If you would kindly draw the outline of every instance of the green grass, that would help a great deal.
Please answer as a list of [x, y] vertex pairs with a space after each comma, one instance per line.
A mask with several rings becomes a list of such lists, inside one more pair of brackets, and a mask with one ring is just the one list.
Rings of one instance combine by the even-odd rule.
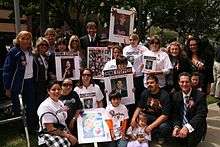
[[210, 96], [207, 96], [207, 104], [210, 104], [218, 102], [218, 100], [212, 96], [208, 95]]

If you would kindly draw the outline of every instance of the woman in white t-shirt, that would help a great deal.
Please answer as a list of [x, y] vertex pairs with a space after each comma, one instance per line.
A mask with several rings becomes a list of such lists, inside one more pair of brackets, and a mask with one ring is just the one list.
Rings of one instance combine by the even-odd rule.
[[[67, 110], [63, 103], [59, 100], [59, 99], [61, 95], [61, 87], [58, 81], [54, 81], [50, 83], [49, 84], [47, 90], [49, 97], [42, 102], [39, 107], [37, 111], [37, 113], [39, 117], [40, 123], [40, 128], [39, 130], [41, 133], [42, 129], [46, 129], [47, 132], [53, 136], [59, 136], [59, 137], [68, 139], [72, 146], [73, 145], [77, 143], [77, 140], [75, 136], [74, 136], [68, 131], [66, 129], [62, 130], [56, 127], [55, 123], [56, 124], [59, 122], [62, 126], [66, 127], [66, 125], [65, 121], [67, 117]], [[45, 137], [39, 137], [38, 144], [38, 145], [42, 147], [47, 146], [45, 141], [44, 138]]]
[[83, 105], [83, 108], [86, 109], [98, 108], [103, 107], [102, 99], [104, 98], [103, 94], [100, 89], [100, 87], [93, 82], [93, 77], [91, 69], [87, 68], [84, 68], [80, 73], [80, 79], [77, 87], [74, 88], [74, 92], [75, 90], [79, 96], [81, 101]]

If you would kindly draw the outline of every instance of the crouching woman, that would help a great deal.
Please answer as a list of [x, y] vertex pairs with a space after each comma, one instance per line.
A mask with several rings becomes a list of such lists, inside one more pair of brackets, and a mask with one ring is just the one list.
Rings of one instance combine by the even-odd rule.
[[50, 83], [49, 84], [47, 90], [48, 94], [48, 98], [43, 101], [40, 105], [37, 111], [39, 118], [40, 129], [38, 130], [40, 131], [38, 139], [38, 145], [41, 147], [53, 146], [56, 147], [64, 147], [71, 146], [77, 143], [77, 141], [76, 137], [71, 134], [67, 129], [65, 121], [67, 117], [67, 110], [64, 105], [59, 99], [61, 95], [61, 87], [58, 81], [54, 81]]

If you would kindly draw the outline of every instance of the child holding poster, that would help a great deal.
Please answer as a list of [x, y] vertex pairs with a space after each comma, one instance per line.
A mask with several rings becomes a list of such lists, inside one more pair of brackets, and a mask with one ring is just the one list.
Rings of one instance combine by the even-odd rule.
[[127, 121], [129, 117], [128, 115], [128, 111], [125, 105], [121, 104], [121, 95], [118, 91], [117, 93], [114, 89], [109, 95], [109, 100], [111, 103], [106, 107], [107, 117], [107, 123], [110, 130], [110, 133], [112, 138], [112, 142], [109, 142], [108, 145], [110, 147], [125, 147], [127, 146], [127, 142], [125, 136], [126, 129], [127, 125]]

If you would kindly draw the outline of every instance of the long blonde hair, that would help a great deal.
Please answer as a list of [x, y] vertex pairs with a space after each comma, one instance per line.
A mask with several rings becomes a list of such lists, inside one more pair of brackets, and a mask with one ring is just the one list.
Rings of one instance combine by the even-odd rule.
[[72, 52], [73, 47], [72, 49], [72, 44], [73, 40], [77, 40], [77, 46], [76, 51], [79, 51], [80, 49], [80, 40], [78, 36], [76, 35], [72, 35], [69, 40], [68, 48], [70, 52], [71, 50]]

